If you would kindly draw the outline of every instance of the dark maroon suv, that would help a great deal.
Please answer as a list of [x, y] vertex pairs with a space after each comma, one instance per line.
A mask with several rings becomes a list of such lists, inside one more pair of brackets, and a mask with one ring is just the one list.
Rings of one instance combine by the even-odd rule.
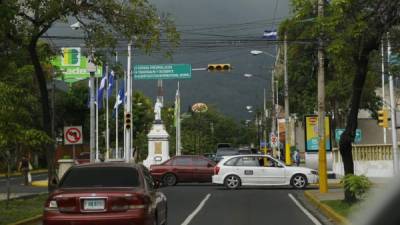
[[174, 185], [179, 182], [211, 182], [214, 171], [215, 162], [214, 162], [203, 156], [197, 155], [185, 155], [181, 156], [176, 156], [159, 165], [154, 165], [150, 166], [150, 173], [156, 180], [160, 181], [165, 185], [170, 186]]

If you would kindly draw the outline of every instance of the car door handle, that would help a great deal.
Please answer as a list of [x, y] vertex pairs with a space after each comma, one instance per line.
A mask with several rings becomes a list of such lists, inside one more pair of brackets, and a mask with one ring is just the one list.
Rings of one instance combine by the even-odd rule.
[[253, 175], [253, 170], [245, 170], [244, 173], [246, 175]]

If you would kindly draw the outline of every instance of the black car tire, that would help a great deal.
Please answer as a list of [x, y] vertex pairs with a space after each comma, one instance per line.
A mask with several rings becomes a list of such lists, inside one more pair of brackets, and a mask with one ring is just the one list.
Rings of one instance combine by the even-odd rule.
[[176, 185], [177, 181], [177, 177], [173, 174], [172, 173], [168, 173], [164, 175], [162, 180], [164, 185], [168, 186], [172, 186]]
[[290, 183], [291, 184], [293, 188], [298, 189], [304, 189], [307, 185], [308, 184], [307, 177], [305, 175], [301, 174], [296, 174], [292, 176]]
[[235, 175], [229, 175], [225, 178], [224, 182], [224, 186], [225, 184], [226, 188], [231, 189], [236, 189], [240, 187], [241, 183], [241, 181], [239, 177]]

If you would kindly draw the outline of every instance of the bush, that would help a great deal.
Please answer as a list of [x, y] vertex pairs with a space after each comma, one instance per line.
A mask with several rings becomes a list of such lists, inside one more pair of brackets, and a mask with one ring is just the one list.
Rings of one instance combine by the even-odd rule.
[[345, 191], [347, 191], [351, 193], [351, 194], [359, 199], [363, 197], [366, 192], [370, 189], [372, 183], [369, 180], [366, 176], [362, 175], [359, 176], [351, 174], [349, 174], [342, 178], [341, 182], [342, 184], [343, 182]]

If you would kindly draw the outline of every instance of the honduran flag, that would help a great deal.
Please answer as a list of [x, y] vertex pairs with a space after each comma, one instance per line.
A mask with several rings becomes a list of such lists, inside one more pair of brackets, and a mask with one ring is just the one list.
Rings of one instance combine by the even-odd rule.
[[277, 31], [275, 30], [265, 30], [263, 36], [264, 39], [271, 40], [277, 40]]

